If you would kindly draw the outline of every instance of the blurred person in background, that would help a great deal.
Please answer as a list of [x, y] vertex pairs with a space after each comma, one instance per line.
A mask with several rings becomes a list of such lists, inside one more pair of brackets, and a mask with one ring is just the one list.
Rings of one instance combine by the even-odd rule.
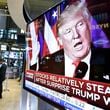
[[6, 72], [7, 66], [2, 58], [0, 58], [0, 98], [2, 98], [3, 86], [3, 82], [5, 79]]

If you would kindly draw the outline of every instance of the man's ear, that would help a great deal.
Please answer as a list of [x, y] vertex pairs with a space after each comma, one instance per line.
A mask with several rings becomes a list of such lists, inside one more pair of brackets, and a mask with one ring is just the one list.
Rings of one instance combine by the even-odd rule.
[[59, 36], [57, 39], [57, 40], [60, 46], [63, 46], [62, 40]]

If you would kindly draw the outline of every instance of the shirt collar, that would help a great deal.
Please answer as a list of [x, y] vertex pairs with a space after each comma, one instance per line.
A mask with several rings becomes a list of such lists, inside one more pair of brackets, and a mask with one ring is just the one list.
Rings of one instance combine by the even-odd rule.
[[[91, 53], [91, 49], [89, 53], [84, 59], [80, 60], [84, 62], [87, 64], [90, 64]], [[71, 59], [64, 53], [65, 60], [65, 64], [72, 64], [73, 60]]]

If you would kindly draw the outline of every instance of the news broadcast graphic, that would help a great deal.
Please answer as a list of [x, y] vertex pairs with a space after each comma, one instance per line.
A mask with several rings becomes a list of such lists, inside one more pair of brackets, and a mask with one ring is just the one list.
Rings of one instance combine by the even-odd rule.
[[[34, 89], [42, 88], [44, 87], [45, 89], [44, 88], [45, 92], [47, 98], [49, 96], [46, 94], [52, 93], [50, 92], [51, 90], [54, 97], [56, 93], [57, 98], [59, 98], [60, 96], [59, 102], [65, 98], [70, 104], [71, 102], [71, 106], [78, 107], [80, 108], [82, 105], [82, 109], [86, 110], [85, 108], [89, 105], [93, 108], [95, 108], [101, 110], [101, 107], [105, 108], [106, 110], [109, 106], [110, 108], [109, 102], [110, 104], [109, 100], [110, 88], [109, 84], [95, 82], [93, 81], [80, 80], [76, 78], [72, 79], [74, 78], [67, 77], [60, 75], [50, 74], [52, 73], [40, 72], [41, 71], [37, 72], [32, 70], [27, 70], [26, 73], [26, 86], [35, 91], [41, 95], [45, 95], [43, 94]], [[74, 103], [73, 102], [74, 100], [79, 103], [81, 104], [81, 106], [76, 104], [75, 106]], [[89, 104], [89, 102], [94, 105], [96, 105], [97, 106], [93, 106]], [[49, 89], [46, 89], [47, 87]], [[95, 107], [98, 106], [100, 107]], [[34, 86], [35, 84], [35, 88]], [[64, 104], [63, 106], [65, 106]], [[76, 99], [77, 98], [79, 99]]]
[[92, 110], [108, 110], [110, 107], [110, 68], [109, 64], [110, 60], [110, 31], [109, 33], [110, 26], [109, 9], [105, 6], [110, 4], [110, 1], [102, 0], [97, 1], [83, 0], [63, 0], [62, 2], [51, 8], [49, 10], [42, 14], [27, 25], [27, 34], [28, 32], [27, 40], [26, 63], [26, 71], [24, 75], [24, 88], [37, 96], [42, 97], [45, 101], [45, 99], [53, 102], [57, 107], [57, 105], [63, 107], [64, 109], [75, 110], [86, 110], [89, 108]]

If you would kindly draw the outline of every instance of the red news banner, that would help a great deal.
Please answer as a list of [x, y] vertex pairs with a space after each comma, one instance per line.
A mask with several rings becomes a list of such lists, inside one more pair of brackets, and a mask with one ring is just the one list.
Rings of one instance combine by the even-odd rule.
[[110, 108], [110, 84], [98, 82], [87, 80], [83, 80], [75, 78], [66, 77], [62, 75], [51, 74], [46, 72], [35, 71], [31, 70], [27, 70], [25, 76], [25, 80], [31, 81], [32, 82], [43, 86], [59, 92], [65, 94], [69, 95], [67, 96], [75, 97], [82, 100], [88, 102], [86, 103], [90, 103], [96, 106], [106, 109]]

